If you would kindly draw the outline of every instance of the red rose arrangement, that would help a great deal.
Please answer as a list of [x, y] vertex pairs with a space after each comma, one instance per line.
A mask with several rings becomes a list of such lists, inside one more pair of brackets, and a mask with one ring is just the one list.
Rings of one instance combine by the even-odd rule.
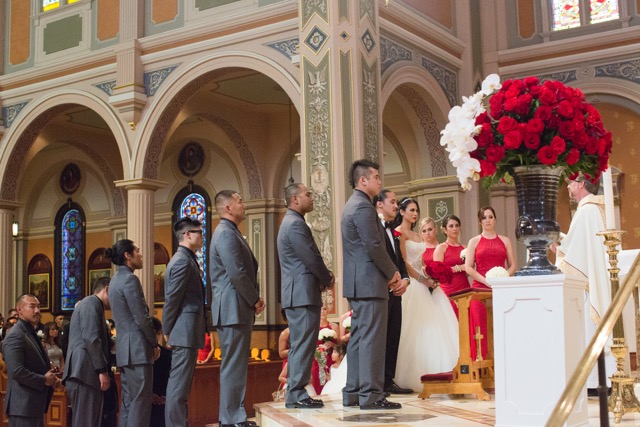
[[442, 132], [441, 145], [445, 146], [449, 154], [449, 158], [458, 171], [458, 177], [463, 188], [470, 189], [468, 178], [485, 178], [489, 186], [503, 179], [506, 174], [513, 175], [513, 168], [519, 166], [543, 165], [564, 168], [564, 175], [573, 178], [579, 171], [595, 182], [607, 168], [612, 145], [612, 135], [604, 128], [599, 111], [588, 103], [580, 90], [566, 86], [562, 82], [549, 80], [541, 83], [537, 77], [507, 80], [500, 84], [500, 77], [494, 74], [487, 77], [482, 84], [482, 90], [469, 98], [464, 97], [462, 106], [453, 107], [449, 114], [449, 122]]
[[444, 262], [438, 261], [432, 261], [426, 265], [425, 268], [426, 273], [435, 281], [439, 283], [450, 283], [453, 277], [453, 273], [450, 267], [444, 264]]
[[402, 233], [394, 229], [393, 232], [393, 236], [397, 238], [403, 235], [402, 234]]

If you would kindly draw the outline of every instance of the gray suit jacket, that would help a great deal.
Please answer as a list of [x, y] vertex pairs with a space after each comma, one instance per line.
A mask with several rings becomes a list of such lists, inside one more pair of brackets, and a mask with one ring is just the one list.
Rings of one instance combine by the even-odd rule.
[[321, 293], [322, 287], [331, 283], [331, 274], [325, 265], [311, 232], [304, 220], [303, 216], [295, 211], [289, 209], [285, 215], [280, 228], [277, 239], [278, 254], [280, 263], [282, 280], [281, 285], [282, 290], [281, 299], [282, 308], [297, 307], [308, 305], [322, 307]]
[[118, 266], [116, 273], [110, 281], [109, 294], [110, 305], [117, 329], [116, 342], [116, 358], [118, 367], [142, 364], [153, 364], [153, 348], [157, 346], [156, 336], [139, 280], [127, 266]]
[[165, 304], [163, 310], [163, 335], [169, 335], [169, 344], [173, 346], [196, 348], [204, 348], [205, 321], [204, 314], [204, 288], [199, 267], [192, 252], [184, 246], [178, 246], [177, 250], [167, 267], [165, 275]]
[[377, 213], [369, 197], [361, 191], [355, 190], [345, 206], [342, 216], [341, 225], [343, 252], [343, 295], [347, 298], [389, 298], [388, 283], [398, 269], [387, 252], [384, 230], [378, 218]]
[[259, 286], [257, 280], [258, 264], [249, 246], [233, 222], [223, 218], [216, 228], [212, 237], [210, 249], [210, 275], [212, 282], [212, 321], [214, 325], [252, 325], [255, 320], [255, 313], [254, 306], [259, 300]]
[[3, 342], [3, 356], [6, 364], [8, 383], [5, 399], [5, 413], [9, 416], [38, 417], [46, 413], [53, 393], [53, 388], [45, 385], [44, 375], [50, 370], [50, 361], [40, 341], [33, 334], [31, 325], [23, 320], [19, 320], [8, 333]]
[[110, 345], [110, 339], [107, 329], [104, 312], [104, 307], [100, 299], [93, 294], [84, 298], [75, 308], [71, 319], [69, 331], [69, 343], [65, 363], [63, 382], [72, 377], [98, 390], [101, 388], [98, 374], [99, 370], [105, 372], [109, 369]]

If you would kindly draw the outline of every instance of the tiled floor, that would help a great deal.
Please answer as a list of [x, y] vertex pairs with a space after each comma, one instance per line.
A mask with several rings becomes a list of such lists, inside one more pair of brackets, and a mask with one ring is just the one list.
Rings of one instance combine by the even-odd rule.
[[[426, 400], [418, 399], [416, 394], [403, 397], [395, 395], [388, 399], [402, 404], [403, 408], [399, 412], [376, 411], [362, 411], [358, 408], [346, 408], [342, 406], [340, 395], [322, 396], [326, 407], [316, 410], [285, 409], [284, 403], [275, 403], [261, 404], [256, 420], [261, 427], [304, 427], [308, 426], [321, 427], [364, 426], [370, 427], [383, 426], [432, 426], [444, 427], [453, 426], [460, 427], [491, 426], [495, 425], [495, 400], [485, 402], [474, 399], [441, 395], [432, 397]], [[600, 426], [598, 403], [597, 398], [589, 398], [589, 426]], [[610, 413], [610, 425], [623, 427], [640, 426], [640, 414], [626, 414], [620, 424], [615, 424]], [[640, 392], [640, 388], [636, 387], [637, 393]]]

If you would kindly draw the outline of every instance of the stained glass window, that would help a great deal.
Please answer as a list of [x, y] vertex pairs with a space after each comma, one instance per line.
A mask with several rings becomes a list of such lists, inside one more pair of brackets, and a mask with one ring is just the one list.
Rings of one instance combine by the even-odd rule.
[[83, 264], [84, 262], [83, 234], [82, 215], [77, 209], [70, 209], [65, 214], [60, 225], [61, 236], [60, 241], [60, 261], [61, 271], [60, 308], [63, 310], [72, 310], [77, 302], [81, 300], [84, 296]]
[[607, 21], [619, 18], [618, 0], [590, 0], [591, 23], [595, 23]]
[[559, 30], [577, 27], [580, 26], [580, 0], [552, 0], [553, 16], [553, 30]]
[[54, 9], [59, 7], [61, 2], [61, 0], [42, 0], [42, 5], [43, 11], [46, 11]]
[[577, 27], [584, 23], [598, 23], [617, 19], [620, 17], [618, 0], [551, 0], [552, 7], [553, 27], [554, 31]]
[[208, 229], [209, 225], [207, 219], [207, 204], [203, 195], [196, 192], [193, 192], [189, 194], [182, 200], [178, 214], [178, 218], [188, 217], [199, 220], [202, 224], [204, 244], [202, 248], [196, 251], [196, 257], [200, 268], [203, 281], [205, 285], [208, 283], [208, 259], [207, 255], [208, 249]]

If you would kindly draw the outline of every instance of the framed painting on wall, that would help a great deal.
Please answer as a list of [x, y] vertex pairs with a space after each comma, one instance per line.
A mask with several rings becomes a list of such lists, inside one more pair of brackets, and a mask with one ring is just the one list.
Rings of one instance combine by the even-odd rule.
[[88, 295], [91, 295], [93, 292], [93, 285], [95, 281], [99, 278], [104, 277], [110, 278], [111, 276], [112, 271], [109, 267], [109, 269], [105, 269], [89, 270], [89, 291]]
[[157, 265], [154, 265], [154, 306], [161, 306], [165, 303], [164, 289], [164, 285], [166, 268], [166, 264], [161, 264]]
[[40, 303], [40, 309], [44, 311], [50, 309], [50, 273], [42, 273], [38, 274], [29, 274], [29, 285], [28, 292], [36, 296]]

